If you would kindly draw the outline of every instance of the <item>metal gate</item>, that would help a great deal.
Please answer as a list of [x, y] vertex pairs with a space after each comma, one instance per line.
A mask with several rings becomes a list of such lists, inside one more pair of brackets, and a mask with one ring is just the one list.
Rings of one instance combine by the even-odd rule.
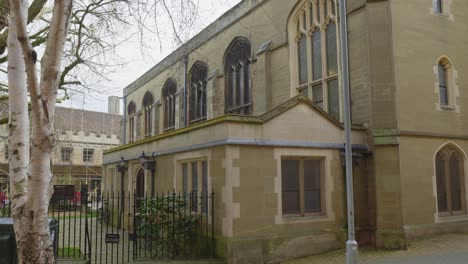
[[[199, 194], [195, 193], [185, 194], [171, 192], [173, 193], [156, 193], [153, 197], [147, 196], [128, 195], [122, 196], [110, 192], [93, 199], [87, 199], [86, 206], [78, 205], [76, 199], [72, 204], [72, 210], [68, 210], [68, 214], [73, 211], [83, 215], [83, 224], [76, 224], [77, 218], [66, 217], [67, 211], [57, 215], [58, 220], [62, 227], [59, 231], [62, 240], [59, 247], [66, 253], [66, 248], [72, 248], [71, 242], [78, 240], [79, 250], [78, 254], [59, 254], [59, 257], [68, 258], [76, 256], [91, 260], [91, 263], [126, 263], [139, 259], [172, 259], [181, 258], [185, 259], [204, 258], [211, 258], [215, 256], [214, 224], [214, 193], [209, 194], [205, 193]], [[80, 238], [75, 233], [81, 234], [84, 238], [84, 243], [80, 243]], [[78, 227], [83, 231], [76, 232]], [[78, 251], [74, 244], [75, 251]]]
[[[81, 197], [55, 197], [51, 199], [48, 216], [58, 221], [58, 231], [56, 235], [58, 240], [58, 258], [69, 260], [82, 260], [94, 263], [128, 263], [140, 259], [182, 259], [211, 258], [215, 257], [214, 221], [214, 193], [203, 193], [199, 194], [195, 192], [188, 194], [172, 192], [168, 193], [158, 193], [151, 197], [147, 196], [138, 197], [129, 193], [123, 196], [119, 194], [109, 193], [94, 197], [85, 194]], [[0, 209], [0, 217], [9, 217], [10, 210], [9, 205], [4, 203]]]

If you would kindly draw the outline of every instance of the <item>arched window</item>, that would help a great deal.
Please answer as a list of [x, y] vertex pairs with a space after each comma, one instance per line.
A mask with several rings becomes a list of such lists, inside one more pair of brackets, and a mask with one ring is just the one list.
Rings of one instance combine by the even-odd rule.
[[252, 114], [252, 105], [251, 92], [250, 75], [251, 53], [251, 49], [249, 41], [244, 38], [236, 38], [229, 46], [225, 54], [224, 68], [225, 76], [225, 112], [230, 113], [248, 115]]
[[207, 68], [205, 64], [201, 62], [196, 62], [192, 67], [189, 74], [189, 90], [189, 118], [190, 123], [194, 123], [206, 119], [207, 111], [207, 98], [206, 89], [207, 81], [206, 83], [207, 75]]
[[465, 182], [464, 161], [462, 154], [456, 149], [450, 146], [447, 146], [440, 150], [436, 155], [435, 161], [436, 173], [437, 199], [438, 211], [440, 215], [447, 215], [466, 214], [466, 207], [465, 190], [464, 186]]
[[135, 131], [136, 127], [135, 126], [135, 122], [136, 106], [134, 102], [133, 101], [129, 103], [127, 109], [128, 117], [129, 135], [129, 141], [131, 142], [135, 140]]
[[163, 89], [162, 90], [162, 95], [164, 107], [164, 129], [166, 130], [170, 130], [175, 128], [175, 108], [176, 100], [177, 85], [175, 81], [171, 79], [168, 79], [164, 85]]
[[439, 101], [441, 106], [448, 106], [449, 104], [449, 93], [448, 80], [449, 75], [448, 73], [450, 69], [450, 63], [447, 58], [442, 58], [444, 59], [439, 60], [438, 67], [439, 90]]
[[144, 113], [144, 129], [145, 137], [150, 137], [152, 134], [152, 109], [154, 101], [153, 96], [150, 92], [146, 92], [143, 98], [143, 102], [142, 102]]
[[294, 60], [292, 70], [294, 83], [298, 93], [310, 98], [319, 107], [325, 110], [333, 117], [338, 120], [340, 119], [340, 101], [338, 69], [338, 47], [337, 43], [338, 39], [337, 24], [337, 6], [335, 0], [304, 0], [292, 17], [290, 28], [292, 44], [291, 47]]

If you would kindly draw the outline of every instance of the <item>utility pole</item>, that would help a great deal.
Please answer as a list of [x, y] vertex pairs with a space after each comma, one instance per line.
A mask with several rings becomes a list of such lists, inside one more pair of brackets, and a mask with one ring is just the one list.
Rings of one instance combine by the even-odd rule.
[[357, 264], [358, 254], [358, 245], [355, 239], [354, 208], [353, 182], [352, 167], [352, 156], [351, 133], [351, 119], [349, 77], [349, 73], [347, 25], [347, 0], [339, 0], [339, 7], [340, 29], [341, 59], [341, 78], [344, 98], [343, 101], [343, 113], [345, 133], [345, 158], [346, 178], [347, 200], [348, 239], [346, 243], [346, 264]]

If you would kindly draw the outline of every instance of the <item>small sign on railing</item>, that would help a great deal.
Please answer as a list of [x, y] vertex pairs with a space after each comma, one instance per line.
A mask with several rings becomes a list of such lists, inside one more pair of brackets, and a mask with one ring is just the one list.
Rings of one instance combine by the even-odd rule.
[[105, 243], [119, 243], [119, 234], [106, 234], [105, 239]]

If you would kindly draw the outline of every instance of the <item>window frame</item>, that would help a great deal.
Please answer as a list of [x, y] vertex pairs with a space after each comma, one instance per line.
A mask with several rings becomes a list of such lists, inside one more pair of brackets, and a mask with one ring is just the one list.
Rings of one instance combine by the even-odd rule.
[[176, 112], [175, 114], [176, 105], [177, 83], [174, 79], [168, 78], [165, 83], [162, 90], [162, 97], [164, 120], [164, 131], [174, 130], [175, 128]]
[[[281, 156], [281, 186], [282, 200], [280, 201], [282, 204], [282, 217], [285, 218], [310, 217], [318, 217], [327, 215], [326, 200], [325, 169], [325, 157], [313, 156], [290, 156]], [[283, 203], [284, 199], [283, 182], [284, 176], [282, 171], [283, 167], [283, 160], [295, 160], [299, 161], [299, 213], [284, 213], [284, 205]], [[304, 167], [304, 160], [312, 160], [320, 162], [320, 212], [305, 212], [305, 204]]]
[[[339, 44], [338, 5], [335, 0], [318, 0], [316, 1], [304, 0], [291, 17], [289, 29], [290, 33], [289, 37], [292, 45], [290, 45], [291, 53], [291, 77], [292, 87], [296, 87], [293, 94], [302, 94], [307, 97], [318, 107], [322, 109], [337, 121], [341, 121], [342, 96], [340, 87]], [[306, 44], [306, 48], [304, 51], [307, 62], [301, 66], [301, 62], [299, 45], [300, 41], [305, 36]], [[336, 49], [334, 56], [336, 60], [334, 72], [331, 72], [329, 68], [329, 58], [334, 58], [328, 50], [329, 46]], [[328, 43], [328, 31], [329, 27], [332, 23], [335, 25], [334, 42], [331, 46]], [[302, 66], [306, 67], [306, 81], [301, 83], [301, 70]], [[320, 48], [316, 49], [313, 41], [315, 36], [320, 36]], [[314, 53], [320, 56], [319, 64], [316, 64], [314, 60]], [[316, 97], [317, 87], [321, 87], [320, 99]], [[319, 66], [321, 69], [317, 72], [314, 66]], [[333, 102], [337, 102], [336, 108], [331, 106]], [[331, 86], [332, 82], [337, 86]], [[331, 94], [337, 94], [332, 98]]]
[[[180, 161], [181, 177], [181, 185], [182, 193], [184, 197], [190, 197], [190, 211], [194, 213], [200, 213], [205, 214], [209, 212], [210, 203], [204, 203], [209, 201], [211, 195], [209, 191], [209, 183], [208, 162], [207, 158], [199, 158], [197, 159], [191, 159]], [[197, 178], [197, 186], [195, 190], [193, 185], [193, 165], [196, 164]], [[204, 174], [203, 168], [203, 164], [206, 164], [206, 173]], [[195, 196], [195, 200], [192, 201], [193, 197], [194, 189], [197, 193]], [[193, 201], [198, 205], [195, 209], [193, 206]], [[206, 197], [206, 199], [202, 199], [200, 203], [199, 201], [200, 197]], [[187, 173], [185, 176], [185, 172]]]
[[151, 137], [153, 130], [152, 132], [153, 127], [152, 123], [152, 119], [153, 113], [152, 115], [154, 100], [153, 94], [148, 91], [147, 91], [144, 96], [142, 102], [144, 118], [144, 136], [147, 137]]
[[[463, 215], [467, 215], [466, 190], [465, 186], [466, 180], [465, 162], [463, 154], [456, 148], [449, 146], [445, 146], [436, 153], [434, 162], [436, 178], [437, 208], [437, 212], [438, 216], [443, 217], [447, 217]], [[458, 159], [458, 170], [459, 174], [458, 176], [459, 180], [460, 204], [461, 210], [452, 210], [452, 193], [453, 189], [452, 182], [452, 169], [450, 165], [450, 161], [454, 154]], [[440, 179], [438, 174], [437, 163], [440, 159], [443, 163], [444, 167], [443, 168], [444, 176]], [[441, 199], [444, 199], [446, 211], [441, 211], [440, 208]], [[443, 179], [444, 186], [444, 190], [439, 190], [439, 181]], [[440, 195], [441, 191], [445, 197], [441, 197]]]
[[[94, 159], [95, 149], [91, 148], [83, 148], [82, 154], [83, 154], [82, 158], [83, 162], [87, 163], [89, 162], [93, 162]], [[89, 154], [90, 152], [91, 154], [91, 155]]]
[[[70, 162], [72, 161], [73, 149], [72, 147], [68, 146], [62, 146], [61, 149], [61, 161], [64, 162]], [[68, 153], [64, 152], [64, 150], [68, 150], [69, 151]], [[68, 159], [64, 158], [68, 155]]]
[[435, 14], [443, 15], [444, 13], [444, 8], [443, 1], [441, 0], [433, 0], [433, 10]]
[[196, 61], [192, 66], [189, 73], [189, 89], [188, 94], [189, 100], [189, 123], [193, 124], [207, 119], [207, 84], [208, 68], [205, 63], [200, 61]]
[[[224, 57], [225, 94], [225, 113], [228, 114], [253, 115], [253, 110], [252, 83], [251, 79], [252, 75], [251, 67], [252, 61], [252, 49], [249, 39], [242, 37], [236, 37], [231, 43], [226, 50]], [[236, 74], [238, 71], [239, 75]]]
[[136, 137], [136, 133], [135, 128], [136, 130], [135, 124], [136, 106], [136, 105], [132, 100], [128, 105], [127, 109], [129, 124], [129, 142], [132, 142], [136, 140], [135, 135]]

